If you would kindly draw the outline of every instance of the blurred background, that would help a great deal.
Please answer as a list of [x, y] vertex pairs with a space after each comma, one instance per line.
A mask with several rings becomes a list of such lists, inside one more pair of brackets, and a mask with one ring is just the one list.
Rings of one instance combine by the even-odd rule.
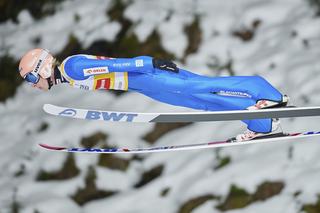
[[[320, 141], [315, 138], [290, 142], [180, 152], [137, 155], [110, 155], [53, 153], [39, 148], [38, 142], [61, 146], [106, 147], [142, 147], [199, 143], [226, 139], [244, 130], [245, 126], [239, 121], [202, 123], [146, 124], [106, 123], [98, 121], [86, 121], [58, 118], [45, 114], [42, 110], [42, 104], [49, 103], [72, 107], [124, 111], [155, 112], [175, 112], [189, 110], [156, 102], [139, 94], [107, 91], [80, 91], [63, 85], [55, 87], [47, 93], [36, 90], [23, 82], [17, 72], [19, 58], [29, 49], [39, 47], [49, 49], [60, 61], [69, 55], [82, 53], [115, 57], [130, 57], [146, 55], [175, 61], [179, 66], [197, 73], [210, 76], [261, 75], [282, 92], [289, 95], [294, 105], [303, 106], [320, 105], [320, 59], [320, 0], [314, 0], [160, 0], [40, 0], [36, 1], [0, 0], [0, 213], [51, 213], [62, 212], [85, 213], [89, 212], [134, 213], [232, 213], [253, 212], [294, 213], [299, 212], [320, 213]], [[282, 119], [283, 131], [294, 132], [320, 130], [318, 117]]]

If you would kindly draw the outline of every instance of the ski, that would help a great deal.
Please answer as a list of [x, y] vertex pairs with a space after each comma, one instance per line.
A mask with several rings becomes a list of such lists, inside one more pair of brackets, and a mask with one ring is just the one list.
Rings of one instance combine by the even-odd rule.
[[194, 122], [217, 121], [242, 120], [247, 120], [269, 118], [282, 118], [297, 117], [320, 116], [320, 107], [292, 107], [276, 108], [256, 110], [243, 110], [221, 111], [179, 112], [181, 113], [150, 113], [128, 112], [107, 111], [82, 109], [58, 106], [50, 104], [44, 104], [43, 108], [45, 112], [52, 115], [79, 119], [92, 120], [100, 120], [110, 122], [158, 122], [156, 123], [165, 122]]
[[99, 148], [86, 148], [74, 147], [72, 148], [53, 146], [45, 144], [38, 144], [43, 148], [53, 151], [65, 152], [82, 153], [112, 153], [116, 154], [121, 153], [143, 153], [166, 152], [173, 151], [192, 150], [205, 149], [221, 147], [233, 146], [263, 143], [281, 141], [295, 141], [298, 139], [302, 139], [311, 137], [320, 136], [320, 131], [316, 132], [312, 132], [294, 133], [269, 138], [255, 139], [249, 141], [239, 142], [230, 142], [229, 140], [195, 144], [176, 145], [170, 146], [164, 146], [141, 148], [105, 148], [107, 149]]

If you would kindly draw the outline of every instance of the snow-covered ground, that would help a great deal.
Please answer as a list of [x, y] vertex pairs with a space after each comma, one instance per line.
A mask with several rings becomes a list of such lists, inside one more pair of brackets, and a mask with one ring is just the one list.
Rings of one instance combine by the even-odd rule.
[[[231, 213], [254, 212], [294, 213], [300, 211], [302, 204], [315, 203], [320, 192], [320, 147], [319, 140], [315, 138], [292, 143], [276, 143], [223, 148], [219, 150], [204, 150], [144, 155], [145, 159], [132, 161], [124, 172], [97, 166], [98, 155], [75, 155], [76, 164], [81, 173], [77, 177], [64, 181], [35, 181], [40, 170], [51, 171], [59, 170], [67, 156], [63, 153], [54, 153], [40, 149], [36, 144], [43, 142], [54, 145], [79, 145], [80, 139], [99, 131], [108, 134], [108, 144], [115, 146], [139, 147], [149, 145], [141, 138], [153, 129], [153, 124], [136, 124], [93, 122], [56, 118], [46, 114], [41, 110], [44, 103], [91, 108], [132, 111], [180, 111], [185, 109], [155, 102], [138, 94], [128, 93], [119, 97], [111, 93], [101, 92], [80, 91], [62, 86], [53, 89], [48, 93], [43, 93], [23, 84], [18, 90], [16, 95], [0, 105], [0, 170], [0, 213], [11, 211], [11, 205], [14, 199], [20, 205], [19, 212], [28, 213], [37, 211], [42, 213], [71, 212], [158, 213], [170, 213], [177, 212], [181, 206], [190, 199], [209, 194], [220, 196], [223, 200], [227, 195], [231, 185], [236, 185], [253, 194], [259, 184], [268, 181], [284, 181], [284, 188], [281, 193], [264, 201], [255, 202], [245, 208], [227, 211]], [[258, 74], [263, 76], [284, 93], [289, 94], [294, 105], [320, 105], [319, 87], [320, 73], [320, 18], [315, 18], [312, 8], [304, 0], [223, 0], [203, 0], [199, 1], [187, 0], [135, 0], [125, 11], [125, 16], [135, 22], [134, 31], [142, 42], [155, 28], [160, 32], [163, 48], [181, 58], [187, 46], [187, 38], [183, 31], [184, 27], [192, 22], [195, 14], [200, 14], [200, 25], [203, 37], [198, 52], [188, 56], [184, 68], [200, 73], [209, 75], [213, 73], [207, 65], [214, 55], [224, 62], [232, 56], [234, 72], [238, 75], [249, 75]], [[41, 36], [41, 46], [49, 49], [54, 53], [58, 53], [66, 44], [69, 36], [72, 32], [86, 48], [97, 39], [113, 40], [121, 27], [119, 23], [110, 20], [105, 14], [106, 9], [110, 7], [111, 1], [94, 0], [90, 1], [79, 0], [62, 2], [59, 12], [40, 21], [34, 21], [27, 11], [22, 11], [19, 15], [20, 25], [9, 21], [0, 25], [1, 47], [0, 54], [7, 52], [18, 59], [29, 49], [35, 47], [31, 40]], [[196, 143], [228, 138], [246, 129], [240, 122], [219, 122], [217, 123], [198, 123], [170, 132], [157, 140], [155, 145]], [[96, 169], [96, 185], [98, 189], [120, 192], [113, 196], [92, 201], [80, 206], [69, 197], [85, 185], [85, 178], [90, 165]], [[319, 130], [319, 118], [283, 119], [283, 127], [285, 131]], [[159, 165], [165, 165], [162, 175], [140, 189], [134, 187], [143, 172], [151, 169]], [[256, 19], [261, 21], [251, 42], [244, 42], [236, 37], [232, 36], [232, 32], [250, 26]], [[215, 208], [219, 201], [210, 200], [194, 210], [195, 213], [221, 212]], [[230, 157], [231, 163], [219, 170], [213, 170], [218, 163], [217, 154]], [[48, 129], [42, 132], [37, 131], [43, 123], [48, 123]], [[24, 175], [15, 176], [23, 164]], [[166, 196], [159, 196], [166, 187], [170, 189]], [[76, 14], [81, 17], [77, 23], [73, 21]], [[131, 158], [128, 154], [120, 158]], [[166, 18], [171, 12], [171, 19]]]

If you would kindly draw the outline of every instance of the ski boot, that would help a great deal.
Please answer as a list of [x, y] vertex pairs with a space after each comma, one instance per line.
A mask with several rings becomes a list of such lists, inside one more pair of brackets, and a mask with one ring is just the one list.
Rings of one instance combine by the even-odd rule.
[[243, 133], [236, 136], [228, 140], [230, 142], [240, 142], [253, 140], [260, 139], [270, 138], [274, 137], [285, 136], [285, 134], [284, 134], [280, 124], [280, 120], [278, 119], [272, 119], [272, 129], [270, 132], [266, 133], [261, 133], [252, 131], [248, 129]]
[[[252, 131], [248, 129], [244, 133], [240, 134], [235, 137], [229, 139], [228, 141], [231, 142], [240, 142], [247, 141], [255, 139], [271, 138], [273, 137], [286, 136], [286, 134], [284, 134], [280, 124], [280, 120], [277, 118], [273, 118], [272, 121], [272, 127], [270, 132], [266, 133], [261, 133]], [[289, 98], [286, 94], [282, 96], [282, 100], [283, 101], [279, 102], [268, 100], [258, 100], [256, 104], [251, 106], [246, 109], [250, 110], [255, 110], [273, 108], [278, 108], [285, 107], [287, 106], [289, 102]]]

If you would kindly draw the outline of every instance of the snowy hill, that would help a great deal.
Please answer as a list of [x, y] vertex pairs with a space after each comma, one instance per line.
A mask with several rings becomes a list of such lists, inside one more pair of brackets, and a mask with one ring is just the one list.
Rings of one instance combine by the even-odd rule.
[[[39, 148], [37, 144], [43, 142], [53, 145], [139, 147], [155, 145], [186, 144], [224, 139], [243, 131], [246, 127], [240, 122], [197, 123], [182, 125], [125, 124], [80, 121], [52, 117], [42, 112], [42, 104], [47, 103], [69, 106], [101, 109], [148, 112], [165, 111], [186, 111], [187, 109], [165, 105], [134, 93], [117, 94], [110, 92], [79, 91], [65, 86], [59, 86], [46, 93], [35, 90], [26, 84], [21, 84], [14, 96], [0, 104], [0, 170], [0, 213], [14, 212], [31, 213], [35, 212], [46, 213], [66, 212], [159, 213], [205, 213], [209, 212], [248, 213], [254, 212], [293, 213], [304, 211], [309, 213], [320, 212], [320, 144], [317, 138], [288, 143], [284, 142], [206, 150], [140, 155], [102, 155], [53, 153]], [[174, 59], [181, 67], [206, 75], [261, 75], [290, 97], [295, 105], [307, 106], [320, 105], [319, 91], [320, 61], [320, 17], [315, 16], [315, 11], [306, 0], [240, 0], [236, 1], [228, 0], [166, 0], [102, 1], [66, 0], [56, 5], [55, 12], [37, 20], [28, 10], [22, 10], [17, 17], [18, 22], [8, 20], [0, 24], [1, 47], [0, 56], [8, 55], [18, 60], [28, 49], [40, 46], [49, 49], [61, 59], [70, 53], [83, 52], [120, 57], [129, 57], [139, 54], [150, 54]], [[319, 130], [319, 118], [283, 119], [283, 130], [292, 132]]]

